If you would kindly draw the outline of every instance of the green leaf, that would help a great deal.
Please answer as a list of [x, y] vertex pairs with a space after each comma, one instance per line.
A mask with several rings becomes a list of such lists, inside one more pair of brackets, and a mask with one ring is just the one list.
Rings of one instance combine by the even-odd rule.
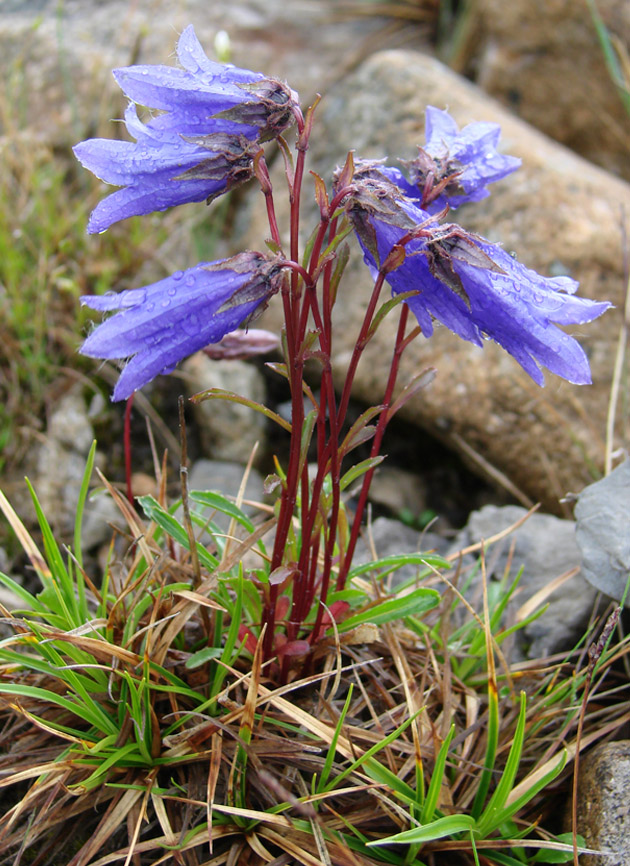
[[348, 579], [348, 583], [354, 578], [366, 573], [382, 569], [386, 570], [378, 577], [383, 577], [389, 573], [398, 569], [405, 565], [418, 565], [431, 566], [435, 568], [441, 568], [450, 569], [453, 565], [443, 558], [435, 554], [408, 553], [406, 554], [396, 554], [378, 559], [358, 566], [354, 568], [349, 572]]
[[105, 733], [117, 733], [118, 729], [111, 718], [105, 713], [97, 703], [93, 702], [93, 706], [87, 706], [75, 700], [66, 698], [46, 689], [17, 683], [5, 684], [0, 682], [0, 694], [6, 695], [10, 697], [21, 696], [28, 697], [51, 703], [64, 708], [74, 716], [82, 719]]
[[[178, 520], [161, 506], [153, 496], [146, 495], [138, 498], [139, 503], [148, 519], [153, 521], [186, 550], [190, 550], [188, 535], [186, 530]], [[218, 564], [217, 559], [211, 555], [201, 543], [197, 542], [196, 547], [199, 559], [208, 569], [215, 570]]]
[[193, 403], [200, 403], [210, 399], [222, 399], [242, 405], [246, 406], [264, 415], [289, 432], [291, 432], [291, 424], [283, 419], [283, 418], [272, 410], [257, 402], [243, 397], [235, 393], [217, 388], [211, 388], [199, 393], [190, 398]]
[[449, 750], [455, 731], [455, 726], [453, 723], [446, 738], [442, 744], [436, 758], [430, 782], [420, 816], [420, 821], [422, 825], [426, 825], [433, 819], [444, 777], [444, 771]]
[[215, 511], [221, 512], [234, 519], [248, 531], [252, 532], [256, 529], [251, 521], [236, 504], [228, 500], [218, 492], [210, 491], [193, 490], [189, 492], [189, 500], [196, 503], [203, 505]]
[[367, 843], [368, 846], [373, 846], [389, 844], [401, 844], [424, 843], [450, 836], [462, 832], [476, 829], [476, 823], [472, 816], [461, 814], [442, 817], [428, 824], [411, 829], [395, 835]]
[[190, 655], [185, 664], [187, 669], [194, 669], [206, 663], [211, 660], [216, 659], [221, 657], [223, 650], [219, 647], [204, 647], [204, 648]]
[[[519, 766], [523, 747], [527, 714], [527, 698], [525, 692], [521, 692], [519, 715], [516, 728], [507, 761], [496, 788], [478, 821], [480, 833], [484, 838], [503, 822], [509, 816], [505, 814], [504, 807], [513, 786]], [[496, 744], [492, 756], [486, 761], [486, 770], [491, 772], [496, 751]], [[488, 742], [491, 742], [490, 722], [494, 714], [490, 711]], [[489, 689], [489, 697], [497, 700], [494, 690]], [[498, 730], [494, 739], [498, 739]], [[496, 715], [498, 723], [498, 709]]]
[[358, 463], [352, 467], [344, 474], [340, 480], [340, 489], [343, 491], [358, 478], [377, 466], [384, 460], [384, 456], [378, 456], [366, 459]]
[[419, 588], [404, 596], [392, 598], [375, 604], [366, 610], [353, 615], [337, 624], [338, 632], [344, 632], [365, 623], [372, 623], [378, 625], [409, 616], [419, 616], [434, 608], [439, 604], [441, 596], [437, 590], [425, 588]]

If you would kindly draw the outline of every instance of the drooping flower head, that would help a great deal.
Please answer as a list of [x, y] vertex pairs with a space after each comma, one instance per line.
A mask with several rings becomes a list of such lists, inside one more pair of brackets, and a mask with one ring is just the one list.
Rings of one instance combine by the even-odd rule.
[[[585, 384], [591, 381], [588, 359], [577, 340], [555, 326], [587, 323], [602, 314], [611, 304], [574, 296], [578, 284], [569, 277], [546, 278], [522, 265], [500, 247], [451, 224], [440, 224], [436, 218], [403, 196], [396, 199], [397, 210], [381, 201], [377, 210], [369, 206], [370, 196], [361, 190], [347, 199], [346, 208], [364, 253], [364, 259], [374, 273], [380, 269], [396, 245], [403, 245], [404, 261], [385, 276], [394, 294], [416, 292], [405, 301], [414, 313], [425, 337], [431, 336], [435, 319], [463, 338], [480, 346], [484, 336], [492, 338], [514, 357], [536, 383], [545, 385], [541, 366], [575, 384]], [[370, 176], [370, 193], [375, 189], [378, 163], [357, 163]], [[391, 172], [386, 172], [385, 181], [391, 182]]]
[[432, 214], [443, 210], [447, 204], [452, 210], [465, 203], [478, 201], [490, 195], [486, 186], [507, 176], [521, 165], [521, 159], [498, 153], [496, 149], [500, 136], [500, 125], [481, 121], [470, 123], [460, 131], [454, 119], [447, 112], [427, 105], [425, 116], [425, 146], [418, 148], [418, 156], [413, 160], [401, 161], [408, 173], [408, 179], [397, 168], [385, 168], [384, 172], [410, 197], [422, 208]]
[[97, 311], [119, 311], [97, 327], [85, 341], [80, 351], [90, 357], [106, 359], [129, 359], [113, 391], [113, 401], [127, 399], [135, 391], [160, 374], [172, 372], [178, 362], [209, 344], [217, 343], [263, 308], [269, 297], [280, 289], [282, 262], [257, 252], [245, 251], [225, 260], [199, 264], [185, 271], [179, 271], [151, 285], [110, 295], [81, 297], [81, 303]]
[[[292, 123], [298, 103], [298, 95], [284, 83], [251, 71], [207, 59], [191, 25], [180, 36], [177, 52], [182, 68], [153, 65], [138, 65], [115, 70], [114, 75], [123, 92], [132, 100], [125, 114], [125, 126], [136, 142], [90, 139], [75, 146], [74, 151], [81, 163], [105, 182], [125, 187], [100, 202], [91, 215], [88, 225], [89, 233], [101, 232], [119, 220], [185, 203], [212, 199], [251, 177], [253, 158], [261, 143], [278, 135]], [[134, 102], [161, 111], [144, 124], [138, 117]]]

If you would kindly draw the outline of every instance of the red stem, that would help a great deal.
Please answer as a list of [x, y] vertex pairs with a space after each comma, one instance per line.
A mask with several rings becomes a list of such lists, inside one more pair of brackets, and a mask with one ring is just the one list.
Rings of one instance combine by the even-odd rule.
[[131, 450], [131, 413], [135, 394], [131, 394], [126, 403], [124, 419], [124, 431], [123, 435], [124, 441], [124, 455], [125, 465], [126, 487], [127, 498], [132, 507], [135, 507], [134, 503], [132, 487]]
[[[370, 457], [376, 457], [379, 453], [383, 437], [388, 421], [388, 410], [391, 405], [402, 353], [408, 344], [404, 337], [409, 311], [409, 306], [403, 302], [401, 310], [394, 352], [383, 403], [384, 408], [380, 414], [375, 435], [373, 440]], [[374, 469], [370, 469], [364, 476], [361, 491], [354, 518], [348, 546], [341, 564], [337, 581], [337, 590], [343, 589], [354, 553], [368, 496]]]

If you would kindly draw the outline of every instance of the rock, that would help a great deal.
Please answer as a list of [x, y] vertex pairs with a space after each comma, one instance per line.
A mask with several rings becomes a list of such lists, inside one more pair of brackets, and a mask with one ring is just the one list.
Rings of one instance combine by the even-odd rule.
[[587, 847], [600, 850], [601, 854], [580, 855], [580, 866], [626, 866], [630, 861], [630, 800], [627, 793], [630, 788], [630, 740], [599, 744], [581, 760], [577, 796], [577, 831], [584, 836]]
[[[554, 580], [580, 564], [580, 553], [575, 540], [574, 522], [535, 512], [524, 524], [488, 549], [486, 555], [486, 572], [489, 580], [502, 580], [511, 554], [510, 583], [522, 566], [523, 573], [516, 593], [508, 606], [507, 621], [511, 622], [522, 605]], [[596, 602], [597, 592], [580, 574], [576, 574], [546, 598], [547, 610], [537, 619], [518, 631], [518, 647], [511, 660], [517, 660], [526, 646], [529, 659], [541, 658], [571, 649], [583, 635]], [[468, 524], [458, 536], [450, 552], [454, 553], [468, 546], [490, 538], [513, 525], [526, 516], [527, 510], [517, 506], [498, 507], [489, 505], [471, 514]], [[479, 613], [483, 610], [483, 591], [480, 571], [465, 594]], [[460, 587], [466, 578], [466, 572], [460, 580]]]
[[83, 550], [88, 551], [96, 549], [101, 544], [109, 545], [113, 532], [112, 525], [125, 529], [126, 523], [117, 506], [106, 490], [100, 489], [89, 495], [86, 502], [81, 531], [81, 538]]
[[427, 491], [421, 477], [398, 467], [392, 466], [385, 462], [376, 469], [370, 488], [370, 501], [386, 508], [395, 515], [408, 514], [414, 519], [418, 518], [427, 508]]
[[131, 487], [134, 497], [139, 497], [149, 495], [157, 498], [159, 493], [158, 484], [155, 477], [142, 472], [133, 472], [131, 478]]
[[85, 402], [79, 390], [74, 389], [61, 397], [49, 418], [45, 439], [38, 451], [37, 464], [34, 487], [43, 511], [55, 531], [67, 538], [73, 531], [77, 504], [86, 464], [86, 459], [93, 437], [92, 427], [88, 418]]
[[[457, 211], [457, 219], [467, 228], [518, 252], [520, 261], [544, 274], [568, 273], [580, 281], [582, 296], [610, 300], [622, 308], [623, 288], [620, 213], [621, 203], [630, 201], [630, 187], [510, 115], [476, 87], [431, 58], [410, 52], [392, 51], [374, 55], [328, 93], [316, 115], [309, 166], [329, 180], [334, 165], [342, 162], [351, 147], [362, 157], [412, 157], [417, 142], [423, 142], [425, 104], [448, 107], [460, 126], [475, 120], [499, 122], [503, 129], [502, 149], [523, 158], [523, 167], [513, 176], [493, 185], [491, 197]], [[603, 463], [603, 441], [610, 380], [621, 313], [613, 310], [577, 332], [591, 360], [594, 384], [580, 388], [548, 375], [545, 390], [535, 385], [508, 354], [491, 342], [481, 349], [454, 336], [445, 328], [438, 328], [430, 340], [418, 339], [403, 357], [400, 379], [402, 385], [417, 371], [434, 364], [438, 370], [437, 379], [403, 410], [405, 418], [426, 428], [483, 470], [484, 461], [520, 492], [521, 501], [542, 501], [546, 510], [564, 512], [559, 500], [567, 491], [581, 489], [590, 479], [588, 463]], [[372, 282], [356, 246], [337, 301], [337, 385], [342, 383]], [[354, 396], [370, 404], [384, 393], [395, 333], [395, 316], [385, 320], [365, 353], [357, 375]], [[245, 245], [255, 248], [268, 233], [264, 208], [257, 204]], [[271, 303], [263, 323], [268, 329], [280, 328], [281, 304]], [[285, 206], [279, 196], [277, 209], [283, 229], [287, 224]], [[303, 228], [307, 238], [315, 216], [313, 206]], [[279, 190], [282, 182], [280, 168], [274, 178]]]
[[[37, 452], [33, 476], [33, 485], [44, 514], [48, 520], [59, 543], [72, 539], [76, 518], [76, 510], [86, 466], [86, 461], [94, 436], [85, 401], [79, 389], [73, 389], [62, 397], [50, 416], [45, 437]], [[81, 529], [81, 543], [84, 551], [90, 550], [112, 537], [110, 523], [124, 523], [119, 511], [107, 494], [100, 490], [89, 495], [85, 505]], [[18, 510], [22, 517], [28, 515], [31, 522], [36, 521], [32, 506], [25, 498], [20, 497]], [[102, 466], [103, 458], [97, 453], [95, 463]]]
[[[626, 459], [607, 476], [585, 488], [579, 495], [575, 509], [576, 527], [576, 539], [582, 554], [582, 574], [593, 586], [618, 601], [622, 598], [630, 573], [630, 459]], [[625, 606], [630, 608], [630, 597], [626, 597]]]
[[[215, 460], [228, 461], [246, 464], [257, 442], [259, 446], [257, 454], [259, 460], [263, 450], [267, 421], [264, 415], [242, 404], [223, 399], [214, 399], [191, 404], [198, 427], [204, 452]], [[247, 362], [235, 360], [211, 360], [201, 351], [187, 359], [182, 366], [189, 395], [193, 395], [211, 388], [216, 388], [235, 393], [251, 401], [265, 404], [266, 390], [263, 376], [255, 366]]]
[[[477, 84], [535, 127], [589, 159], [630, 179], [628, 140], [630, 136], [630, 118], [606, 65], [593, 20], [586, 3], [571, 0], [479, 0], [468, 13], [474, 21], [458, 51], [460, 58], [466, 58]], [[597, 0], [597, 9], [613, 40], [620, 46], [620, 58], [630, 46], [630, 7], [625, 0]]]

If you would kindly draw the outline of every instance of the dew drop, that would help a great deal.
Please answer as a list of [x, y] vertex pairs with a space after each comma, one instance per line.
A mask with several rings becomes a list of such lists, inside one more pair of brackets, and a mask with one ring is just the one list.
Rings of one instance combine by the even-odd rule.
[[[178, 270], [172, 274], [172, 279], [175, 280], [180, 280], [183, 276], [183, 272], [182, 270]], [[169, 290], [169, 293], [171, 293], [171, 290]], [[172, 293], [174, 294], [174, 289]]]
[[146, 290], [140, 289], [129, 293], [121, 298], [121, 307], [133, 307], [144, 303], [146, 296]]
[[194, 336], [198, 333], [199, 325], [199, 318], [197, 314], [193, 313], [187, 317], [183, 320], [182, 325], [185, 332], [190, 336]]
[[155, 309], [155, 303], [151, 302], [145, 305], [147, 306], [145, 307], [146, 311], [150, 313], [151, 312]]
[[188, 275], [185, 280], [185, 284], [191, 287], [195, 285], [195, 279], [193, 274], [188, 274]]
[[167, 292], [167, 294], [171, 297], [175, 296], [176, 292], [176, 291], [175, 287], [170, 287]]
[[[166, 308], [171, 305], [169, 304], [171, 303], [170, 298], [166, 298], [162, 300], [161, 305], [164, 308]], [[169, 293], [170, 295], [170, 291], [169, 289]]]

